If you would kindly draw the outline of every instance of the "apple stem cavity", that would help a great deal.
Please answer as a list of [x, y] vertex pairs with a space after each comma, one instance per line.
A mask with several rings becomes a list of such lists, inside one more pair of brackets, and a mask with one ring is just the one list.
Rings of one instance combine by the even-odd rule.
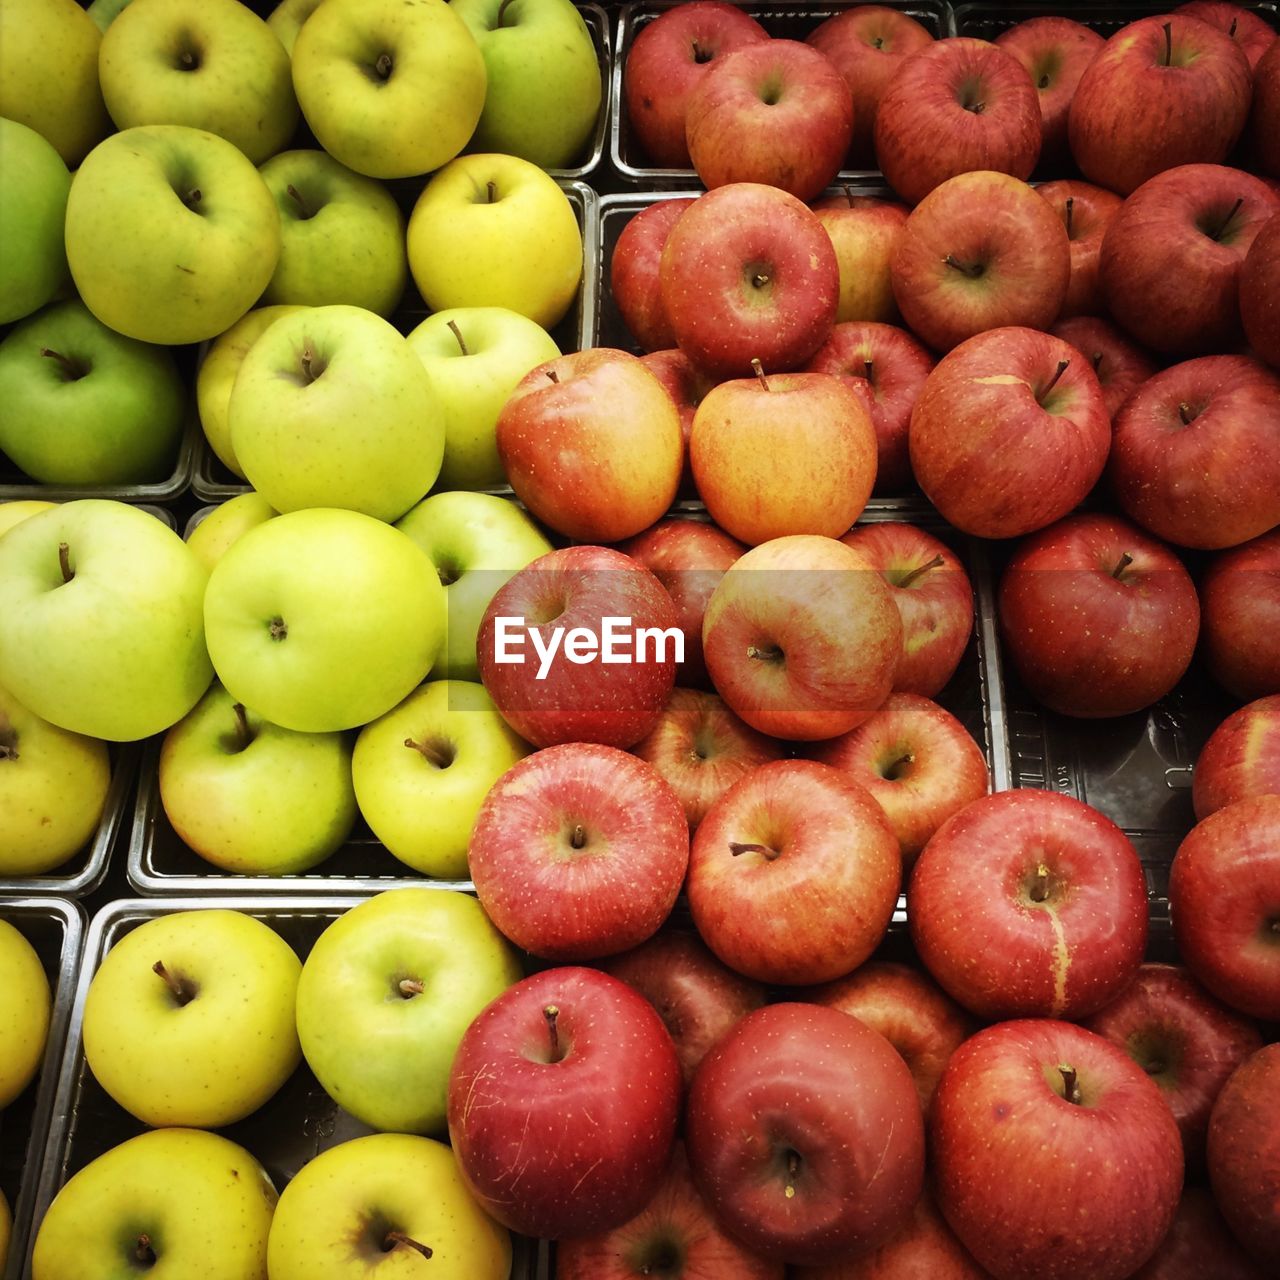
[[550, 1051], [548, 1063], [557, 1063], [563, 1060], [564, 1056], [558, 1033], [558, 1024], [559, 1010], [557, 1005], [547, 1005], [542, 1009], [548, 1032]]
[[1196, 416], [1190, 405], [1186, 402], [1181, 402], [1178, 406], [1178, 411], [1180, 419], [1183, 425], [1190, 425], [1194, 420]]
[[235, 702], [233, 707], [236, 723], [236, 751], [243, 751], [254, 741], [254, 735], [249, 724], [245, 707], [241, 702]]
[[453, 751], [448, 746], [437, 741], [431, 741], [419, 742], [412, 738], [405, 738], [403, 745], [420, 753], [427, 762], [439, 769], [446, 769], [452, 764], [455, 757]]
[[291, 182], [286, 188], [286, 192], [298, 207], [300, 217], [304, 220], [308, 220], [314, 216], [314, 210], [310, 209], [303, 196]]
[[939, 553], [934, 555], [932, 559], [910, 571], [895, 584], [900, 589], [908, 588], [925, 574], [944, 564], [943, 556]]
[[583, 824], [576, 824], [573, 829], [570, 835], [570, 846], [576, 850], [581, 850], [587, 845], [587, 834]]
[[748, 843], [730, 842], [729, 847], [732, 856], [736, 857], [744, 853], [759, 853], [769, 861], [775, 861], [780, 855], [781, 851], [759, 843]]
[[152, 971], [162, 978], [179, 1007], [185, 1007], [196, 997], [196, 990], [193, 984], [186, 980], [171, 974], [161, 960], [152, 965]]
[[74, 570], [70, 562], [69, 544], [61, 541], [58, 545], [58, 552], [59, 566], [64, 584], [71, 582], [75, 575]]
[[761, 647], [752, 645], [747, 648], [747, 658], [761, 661], [774, 662], [780, 662], [784, 656], [781, 649], [777, 646]]
[[1133, 561], [1133, 556], [1129, 553], [1125, 551], [1120, 558], [1112, 571], [1110, 576], [1118, 581], [1122, 579], [1122, 575], [1127, 568]]
[[404, 1246], [415, 1250], [428, 1260], [433, 1257], [433, 1250], [428, 1246], [398, 1231], [387, 1232], [383, 1246], [384, 1252], [390, 1252], [398, 1246]]
[[751, 366], [756, 377], [761, 386], [767, 393], [770, 389], [761, 362], [758, 358], [752, 358], [751, 362]]
[[1216, 242], [1220, 242], [1228, 227], [1244, 203], [1244, 197], [1239, 197], [1229, 211], [1209, 237]]
[[507, 11], [513, 0], [502, 0], [497, 16], [496, 23], [497, 28], [501, 28], [505, 25], [504, 20]]
[[148, 1234], [142, 1233], [137, 1238], [134, 1251], [134, 1257], [137, 1263], [144, 1267], [154, 1266], [157, 1261], [157, 1256], [152, 1245], [151, 1239]]
[[0, 709], [0, 761], [19, 759], [18, 744], [18, 736], [5, 712]]
[[694, 40], [691, 46], [694, 62], [698, 64], [704, 64], [712, 60], [713, 56], [713, 51], [705, 50]]
[[963, 264], [949, 253], [944, 260], [945, 264], [949, 267], [960, 272], [973, 280], [979, 278], [983, 275], [985, 268], [982, 263]]
[[198, 212], [198, 208], [202, 201], [203, 195], [200, 189], [197, 187], [191, 189], [184, 193], [180, 194], [180, 198], [183, 204], [192, 212]]
[[373, 69], [378, 78], [384, 82], [390, 80], [394, 67], [393, 60], [389, 54], [384, 52], [376, 59]]
[[765, 271], [756, 271], [751, 278], [751, 283], [754, 288], [758, 289], [762, 289], [771, 283], [771, 277], [769, 273]]
[[414, 978], [406, 978], [399, 981], [397, 985], [397, 991], [402, 998], [407, 1000], [424, 993], [425, 987], [422, 980]]
[[470, 354], [460, 330], [455, 320], [451, 319], [447, 322], [447, 326], [457, 341], [460, 351], [463, 356], [467, 356]]
[[41, 348], [39, 353], [42, 357], [51, 359], [57, 362], [64, 376], [64, 380], [69, 382], [77, 381], [86, 376], [89, 371], [88, 366], [57, 351], [47, 348]]
[[269, 633], [270, 637], [273, 641], [280, 642], [287, 638], [288, 634], [288, 629], [287, 625], [281, 617], [277, 616], [271, 620], [269, 627]]
[[1074, 197], [1067, 197], [1065, 204], [1065, 225], [1067, 234], [1069, 239], [1073, 239], [1073, 223]]
[[788, 1152], [787, 1161], [787, 1181], [784, 1191], [786, 1199], [792, 1199], [795, 1195], [795, 1180], [799, 1170], [800, 1159], [798, 1153], [793, 1150]]
[[487, 203], [496, 203], [498, 200], [496, 181], [489, 179], [486, 184]]
[[299, 361], [304, 380], [303, 385], [309, 385], [317, 380], [323, 374], [325, 366], [319, 359], [309, 339], [304, 344]]
[[1049, 870], [1045, 864], [1040, 863], [1037, 867], [1033, 881], [1029, 891], [1029, 897], [1033, 902], [1042, 903], [1047, 900], [1049, 891]]
[[1064, 1100], [1073, 1105], [1082, 1105], [1082, 1095], [1079, 1088], [1077, 1071], [1072, 1066], [1065, 1064], [1059, 1064], [1058, 1069], [1062, 1077], [1064, 1089], [1063, 1094]]
[[1061, 360], [1058, 365], [1055, 373], [1051, 380], [1038, 397], [1039, 403], [1043, 406], [1045, 400], [1052, 391], [1068, 368], [1070, 363], [1070, 360]]

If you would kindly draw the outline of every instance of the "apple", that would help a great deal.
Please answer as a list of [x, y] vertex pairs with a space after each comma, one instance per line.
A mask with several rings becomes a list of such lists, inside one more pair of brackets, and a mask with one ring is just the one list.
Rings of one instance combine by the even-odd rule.
[[1221, 0], [1192, 0], [1177, 7], [1173, 12], [1197, 18], [1225, 32], [1242, 48], [1251, 68], [1256, 68], [1260, 59], [1277, 37], [1275, 30], [1260, 13], [1254, 12], [1237, 3], [1228, 3]]
[[642, 349], [651, 352], [673, 347], [676, 340], [662, 302], [659, 273], [662, 252], [673, 224], [694, 201], [692, 196], [658, 200], [635, 213], [622, 228], [609, 261], [609, 279], [610, 293], [626, 327]]
[[211, 509], [186, 538], [187, 546], [210, 572], [227, 550], [245, 534], [278, 514], [259, 494], [250, 491], [235, 496]]
[[1226, 718], [1209, 737], [1195, 763], [1193, 778], [1193, 803], [1197, 820], [1202, 820], [1233, 803], [1259, 795], [1280, 795], [1280, 695], [1270, 695], [1249, 703]]
[[459, 1043], [473, 1018], [522, 976], [518, 957], [475, 900], [468, 895], [429, 888], [406, 888], [379, 893], [341, 915], [324, 930], [305, 961], [297, 990], [297, 1028], [306, 1061], [325, 1091], [349, 1114], [374, 1128], [421, 1134], [441, 1133], [445, 1127], [447, 1082]]
[[750, 1013], [707, 1055], [693, 1080], [687, 1106], [686, 1139], [693, 1180], [725, 1228], [755, 1254], [807, 1267], [841, 1262], [883, 1243], [903, 1225], [922, 1189], [925, 1134], [916, 1093], [907, 1067], [883, 1036], [837, 1010], [787, 1001]]
[[988, 1020], [1015, 1017], [1082, 1018], [1105, 1006], [1132, 981], [1141, 963], [1147, 937], [1147, 895], [1142, 865], [1128, 837], [1102, 813], [1064, 794], [1027, 789], [982, 796], [946, 821], [918, 856], [907, 887], [907, 910], [911, 936], [921, 960], [945, 991], [974, 1014]]
[[904, 866], [909, 867], [945, 819], [987, 793], [989, 782], [987, 764], [981, 749], [961, 723], [945, 709], [918, 694], [895, 692], [869, 720], [846, 734], [816, 746], [807, 753], [810, 758], [835, 767], [865, 788], [882, 808], [898, 840]]
[[301, 963], [289, 944], [267, 924], [239, 910], [179, 910], [147, 920], [118, 940], [108, 951], [90, 980], [83, 1013], [84, 1055], [93, 1076], [114, 1101], [148, 1125], [217, 1128], [237, 1122], [267, 1103], [302, 1061], [293, 1011]]
[[702, 195], [683, 213], [668, 235], [660, 265], [661, 295], [677, 344], [697, 367], [716, 379], [747, 376], [754, 358], [771, 374], [801, 367], [829, 336], [838, 305], [839, 269], [832, 241], [815, 214], [789, 193], [758, 183], [733, 183]]
[[483, 1208], [514, 1231], [556, 1239], [604, 1233], [632, 1219], [652, 1198], [663, 1180], [676, 1134], [681, 1088], [680, 1068], [670, 1038], [653, 1006], [626, 984], [599, 971], [577, 967], [547, 969], [516, 984], [477, 1015], [461, 1039], [449, 1081], [449, 1133], [463, 1176]]
[[279, 217], [269, 190], [249, 160], [224, 138], [182, 125], [154, 125], [123, 130], [98, 145], [75, 172], [66, 208], [65, 241], [71, 276], [84, 303], [105, 325], [131, 338], [167, 345], [198, 342], [221, 334], [245, 314], [267, 287], [279, 258], [281, 242]]
[[40, 499], [28, 499], [24, 500], [9, 500], [0, 502], [0, 535], [32, 516], [42, 511], [51, 509], [59, 504], [52, 501]]
[[3, 1032], [0, 1053], [0, 1111], [9, 1106], [35, 1077], [44, 1059], [51, 1017], [52, 1003], [49, 980], [37, 953], [25, 936], [9, 921], [0, 918], [0, 961], [4, 966], [5, 982], [0, 988], [0, 1028]]
[[1157, 366], [1151, 358], [1107, 321], [1095, 316], [1071, 316], [1057, 322], [1048, 332], [1074, 347], [1087, 358], [1099, 381], [1108, 415], [1113, 419], [1128, 396], [1157, 372]]
[[1260, 795], [1231, 804], [1200, 821], [1180, 844], [1171, 865], [1168, 890], [1175, 942], [1188, 969], [1210, 992], [1233, 1009], [1256, 1019], [1280, 1020], [1280, 874], [1280, 795]]
[[975, 170], [998, 171], [1025, 180], [1033, 171], [1041, 148], [1041, 117], [1037, 90], [1027, 72], [1011, 54], [987, 42], [968, 38], [941, 39], [906, 57], [891, 76], [881, 96], [874, 127], [875, 152], [886, 181], [909, 204], [914, 205], [949, 178]]
[[761, 765], [734, 785], [711, 806], [695, 833], [690, 853], [686, 893], [697, 932], [723, 963], [752, 979], [774, 985], [813, 984], [842, 976], [866, 960], [882, 940], [897, 903], [903, 865], [893, 829], [872, 795], [841, 770], [809, 760], [783, 760]]
[[973, 171], [946, 179], [927, 194], [909, 216], [891, 258], [891, 281], [897, 304], [907, 325], [929, 345], [943, 352], [984, 331], [1015, 325], [1044, 330], [1057, 319], [1067, 295], [1071, 269], [1071, 252], [1067, 232], [1051, 208], [1027, 183], [999, 172]]
[[91, 0], [85, 11], [103, 33], [130, 2], [130, 0]]
[[690, 160], [686, 138], [686, 114], [690, 94], [720, 58], [737, 48], [771, 38], [757, 20], [734, 5], [716, 0], [696, 0], [661, 11], [639, 26], [623, 63], [621, 80], [623, 119], [652, 164], [668, 167], [689, 167]]
[[945, 518], [964, 532], [987, 538], [1017, 537], [1044, 527], [1065, 516], [1085, 498], [1102, 474], [1111, 444], [1111, 426], [1100, 385], [1090, 363], [1064, 341], [1024, 327], [1004, 327], [974, 336], [943, 358], [929, 375], [912, 411], [909, 439], [911, 463], [920, 487]]
[[1107, 229], [1124, 202], [1115, 194], [1087, 183], [1071, 179], [1041, 184], [1037, 190], [1050, 204], [1063, 220], [1068, 235], [1071, 264], [1067, 294], [1061, 312], [1062, 317], [1093, 315], [1102, 310], [1102, 295], [1098, 277], [1100, 254]]
[[0, 324], [25, 318], [52, 300], [68, 279], [63, 227], [71, 178], [66, 166], [52, 145], [40, 133], [17, 121], [0, 118], [0, 169], [6, 176], [0, 191], [0, 236], [7, 248], [0, 265]]
[[1280, 251], [1280, 213], [1275, 213], [1258, 231], [1240, 268], [1239, 283], [1239, 307], [1244, 333], [1254, 351], [1262, 360], [1276, 369], [1280, 369]]
[[[276, 35], [288, 53], [292, 54], [297, 35], [303, 24], [319, 5], [322, 0], [280, 0], [266, 17], [267, 25]], [[120, 0], [106, 0], [107, 3], [118, 3]], [[103, 0], [95, 0], [96, 4]]]
[[407, 6], [398, 0], [326, 0], [299, 28], [292, 50], [292, 82], [305, 120], [324, 150], [347, 167], [374, 178], [409, 178], [441, 168], [463, 149], [481, 117], [487, 83], [484, 56], [463, 19], [442, 0], [423, 0]]
[[1183, 1181], [1183, 1160], [1177, 1125], [1158, 1088], [1124, 1052], [1092, 1032], [1065, 1022], [1039, 1019], [1008, 1022], [979, 1031], [955, 1052], [939, 1084], [931, 1116], [930, 1154], [938, 1203], [949, 1225], [981, 1266], [1008, 1280], [1058, 1280], [1087, 1275], [1093, 1280], [1123, 1280], [1154, 1253], [1174, 1217]]
[[1150, 1261], [1134, 1273], [1132, 1280], [1200, 1280], [1201, 1276], [1212, 1275], [1218, 1280], [1264, 1280], [1266, 1272], [1252, 1263], [1231, 1234], [1208, 1188], [1187, 1185], [1184, 1190], [1171, 1228]]
[[1087, 180], [1126, 196], [1154, 175], [1190, 163], [1222, 164], [1241, 134], [1248, 114], [1251, 94], [1249, 61], [1231, 37], [1194, 17], [1168, 13], [1141, 18], [1117, 30], [1095, 56], [1078, 83], [1069, 114], [1068, 134], [1072, 156]]
[[677, 497], [692, 496], [696, 493], [688, 457], [688, 445], [692, 432], [692, 424], [698, 405], [715, 383], [697, 369], [685, 354], [676, 347], [643, 354], [641, 360], [655, 375], [671, 396], [679, 415], [685, 455]]
[[1280, 51], [1274, 43], [1259, 60], [1254, 70], [1252, 107], [1249, 122], [1249, 138], [1255, 158], [1256, 171], [1272, 179], [1280, 179], [1280, 83]]
[[1213, 678], [1235, 696], [1243, 700], [1280, 693], [1280, 533], [1272, 531], [1212, 558], [1200, 583], [1204, 655]]
[[[839, 295], [836, 317], [837, 324], [855, 321], [893, 323], [899, 316], [891, 285], [890, 262], [909, 213], [905, 206], [889, 201], [847, 193], [814, 202], [812, 208], [826, 229], [836, 251], [839, 273]], [[856, 17], [857, 9], [846, 12]]]
[[1246, 356], [1222, 355], [1189, 360], [1158, 373], [1130, 397], [1115, 419], [1109, 471], [1112, 488], [1124, 513], [1159, 537], [1182, 546], [1215, 549], [1235, 546], [1264, 533], [1280, 522], [1280, 454], [1271, 447], [1280, 424], [1280, 376]]

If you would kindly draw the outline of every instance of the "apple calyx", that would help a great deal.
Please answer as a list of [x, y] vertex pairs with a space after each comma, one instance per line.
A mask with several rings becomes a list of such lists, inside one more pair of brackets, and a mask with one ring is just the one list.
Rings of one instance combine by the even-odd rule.
[[418, 1252], [426, 1259], [431, 1259], [434, 1251], [428, 1246], [399, 1231], [391, 1231], [385, 1236], [382, 1247], [384, 1252], [390, 1252], [398, 1246], [405, 1246]]
[[501, 28], [505, 25], [504, 19], [508, 9], [513, 0], [502, 0], [496, 18], [496, 28]]
[[184, 48], [177, 58], [176, 63], [176, 69], [183, 71], [193, 71], [200, 67], [201, 61], [199, 53], [191, 48]]
[[1117, 563], [1111, 572], [1110, 576], [1118, 581], [1123, 581], [1123, 576], [1124, 572], [1133, 561], [1133, 557], [1130, 553], [1126, 552], [1121, 555]]
[[971, 279], [978, 279], [985, 273], [985, 264], [978, 262], [967, 264], [961, 263], [953, 254], [948, 254], [944, 259], [944, 263], [952, 269], [960, 272]]
[[288, 626], [280, 616], [276, 616], [271, 621], [268, 628], [270, 637], [273, 641], [280, 642], [287, 638], [288, 634]]
[[244, 705], [237, 701], [232, 707], [235, 718], [235, 734], [233, 750], [237, 753], [243, 751], [253, 742], [255, 736], [250, 727]]
[[373, 63], [372, 70], [375, 77], [384, 83], [389, 80], [394, 69], [394, 61], [389, 53], [383, 51]]
[[421, 979], [413, 978], [403, 978], [396, 985], [396, 990], [402, 999], [407, 1000], [424, 993], [425, 985]]
[[291, 182], [286, 188], [286, 192], [298, 207], [299, 217], [303, 220], [308, 220], [315, 216], [315, 211], [310, 208], [303, 196]]
[[446, 769], [453, 763], [456, 757], [452, 745], [437, 739], [428, 740], [420, 742], [412, 738], [405, 738], [403, 745], [419, 752], [428, 763], [438, 769]]
[[447, 323], [447, 327], [452, 333], [455, 338], [460, 349], [460, 353], [464, 356], [468, 356], [470, 353], [459, 328], [455, 320], [451, 319]]
[[0, 761], [19, 759], [18, 744], [18, 736], [5, 712], [0, 709]]
[[1238, 197], [1226, 215], [1214, 229], [1205, 232], [1211, 240], [1220, 243], [1229, 226], [1244, 203], [1244, 197]]
[[199, 212], [199, 206], [202, 202], [203, 196], [202, 192], [197, 186], [187, 191], [178, 193], [181, 201], [191, 212]]
[[911, 570], [895, 581], [893, 577], [887, 575], [890, 584], [900, 589], [905, 589], [910, 587], [925, 574], [942, 565], [944, 561], [942, 554], [938, 552], [929, 561]]
[[1069, 366], [1070, 361], [1065, 359], [1060, 361], [1054, 375], [1046, 387], [1040, 393], [1037, 398], [1038, 401], [1043, 408], [1048, 397], [1063, 375]]
[[1082, 1105], [1083, 1099], [1078, 1082], [1078, 1074], [1075, 1068], [1067, 1064], [1059, 1064], [1057, 1068], [1063, 1078], [1063, 1099], [1073, 1105]]
[[753, 371], [762, 388], [767, 392], [770, 390], [768, 382], [763, 370], [761, 361], [757, 358], [753, 357], [750, 363]]
[[732, 856], [736, 857], [744, 853], [759, 853], [769, 861], [773, 861], [781, 856], [781, 851], [759, 843], [750, 843], [730, 842], [729, 847]]
[[559, 1007], [552, 1004], [544, 1007], [543, 1014], [548, 1033], [549, 1043], [549, 1051], [548, 1064], [555, 1064], [564, 1060], [565, 1054], [559, 1038], [558, 1027]]
[[194, 1000], [199, 991], [196, 985], [189, 980], [171, 973], [161, 960], [152, 965], [152, 971], [164, 981], [178, 1007], [184, 1007]]
[[47, 348], [40, 348], [41, 357], [52, 359], [57, 362], [63, 374], [64, 381], [69, 382], [78, 381], [90, 372], [90, 366], [83, 361], [69, 357], [57, 351]]
[[142, 1232], [136, 1239], [133, 1255], [134, 1260], [142, 1267], [149, 1268], [155, 1265], [158, 1260], [149, 1235]]
[[69, 544], [65, 542], [59, 542], [58, 547], [59, 566], [64, 584], [71, 582], [75, 575], [74, 570], [70, 562]]

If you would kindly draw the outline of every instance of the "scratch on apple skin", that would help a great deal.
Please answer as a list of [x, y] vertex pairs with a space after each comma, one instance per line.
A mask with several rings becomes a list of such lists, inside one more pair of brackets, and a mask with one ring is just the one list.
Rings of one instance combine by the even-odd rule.
[[572, 1188], [570, 1194], [571, 1197], [577, 1193], [584, 1183], [595, 1171], [600, 1165], [604, 1163], [604, 1158], [600, 1157], [590, 1166], [584, 1171]]
[[175, 264], [178, 270], [190, 275], [196, 274], [195, 270], [186, 266], [179, 264]]
[[1068, 971], [1071, 961], [1064, 929], [1056, 908], [1045, 907], [1053, 928], [1055, 938], [1053, 952], [1054, 993], [1052, 1007], [1052, 1016], [1061, 1016], [1067, 1005], [1066, 991]]
[[896, 1121], [892, 1121], [889, 1127], [878, 1164], [866, 1184], [866, 1191], [870, 1189], [883, 1171], [896, 1126]]

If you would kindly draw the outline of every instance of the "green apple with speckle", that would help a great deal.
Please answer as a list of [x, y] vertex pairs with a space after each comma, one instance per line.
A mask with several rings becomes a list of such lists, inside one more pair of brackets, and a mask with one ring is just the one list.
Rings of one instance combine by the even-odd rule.
[[53, 146], [38, 131], [16, 121], [0, 118], [0, 243], [5, 247], [0, 257], [0, 325], [22, 319], [47, 304], [69, 280], [63, 231], [71, 174]]

